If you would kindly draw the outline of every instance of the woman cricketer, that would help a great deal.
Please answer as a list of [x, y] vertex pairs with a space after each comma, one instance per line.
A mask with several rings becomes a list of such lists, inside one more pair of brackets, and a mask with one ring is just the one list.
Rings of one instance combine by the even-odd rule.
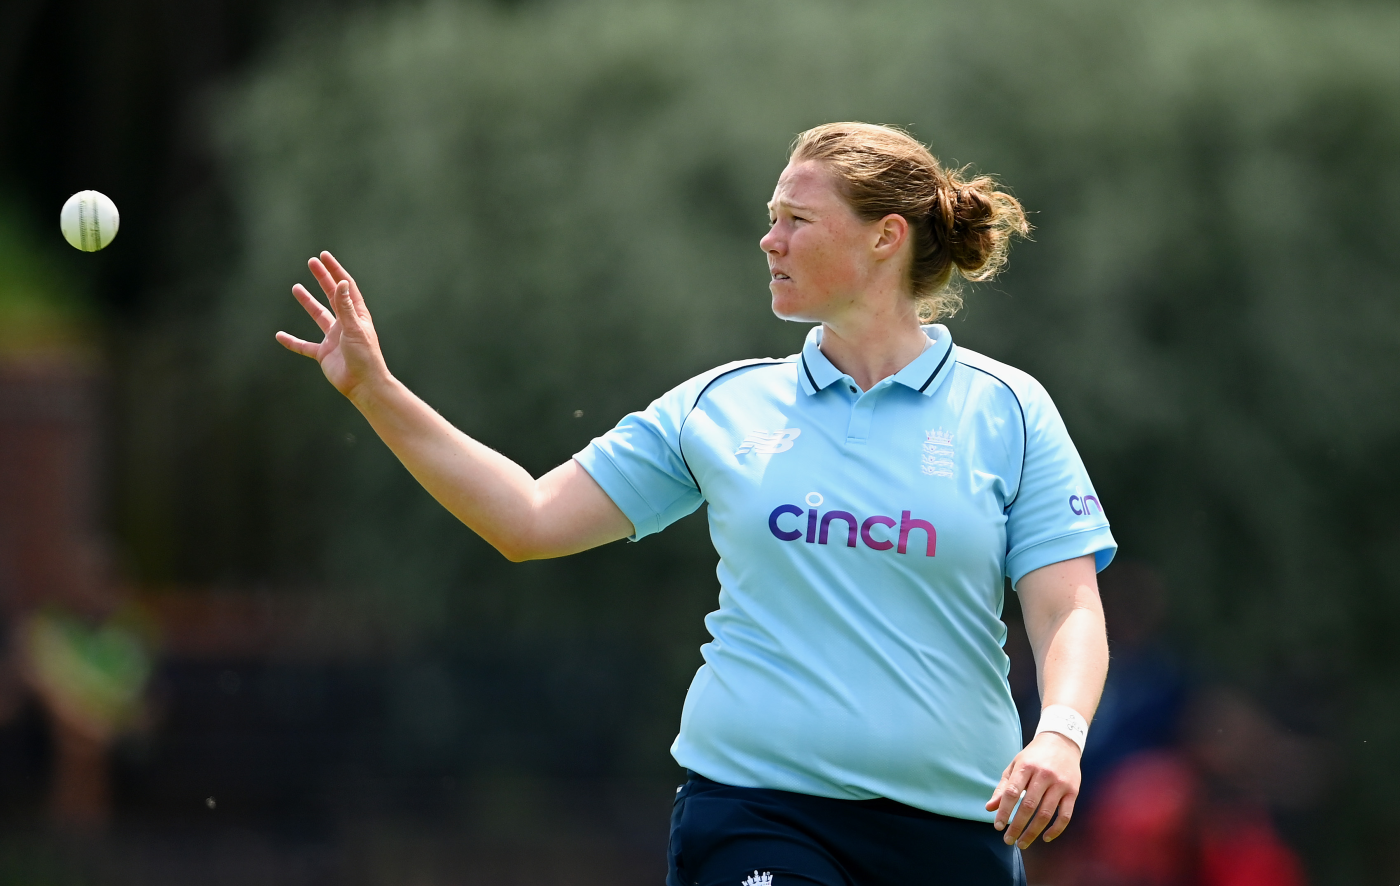
[[[719, 608], [705, 619], [711, 637], [689, 691], [672, 753], [689, 774], [673, 805], [667, 886], [911, 886], [915, 884], [1025, 884], [1020, 852], [1039, 836], [1051, 841], [1069, 825], [1080, 781], [1079, 758], [1106, 674], [1108, 653], [1096, 578], [1117, 547], [1089, 478], [1048, 393], [1025, 373], [954, 344], [946, 327], [931, 322], [956, 311], [958, 281], [987, 279], [1000, 269], [1011, 237], [1028, 231], [1021, 206], [992, 180], [942, 168], [925, 147], [897, 128], [837, 122], [798, 135], [769, 205], [770, 228], [759, 244], [767, 259], [774, 314], [814, 325], [798, 355], [724, 365], [681, 384], [539, 479], [454, 427], [397, 380], [385, 365], [367, 306], [350, 274], [327, 252], [308, 262], [331, 310], [298, 284], [292, 292], [325, 334], [320, 344], [277, 333], [284, 347], [315, 360], [420, 483], [447, 509], [512, 561], [564, 556], [623, 538], [642, 539], [705, 504], [719, 563]], [[1007, 578], [1019, 595], [1036, 661], [1043, 708], [1038, 732], [1024, 748], [1008, 682], [1001, 611]]]

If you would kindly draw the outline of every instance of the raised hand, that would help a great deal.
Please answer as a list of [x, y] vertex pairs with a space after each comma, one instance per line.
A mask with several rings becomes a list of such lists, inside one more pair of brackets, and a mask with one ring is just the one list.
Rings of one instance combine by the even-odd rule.
[[276, 340], [291, 351], [317, 360], [325, 376], [338, 391], [353, 401], [361, 388], [387, 379], [389, 375], [367, 307], [354, 280], [330, 253], [323, 251], [320, 256], [309, 260], [307, 264], [331, 306], [329, 311], [301, 284], [293, 285], [292, 294], [323, 332], [324, 338], [319, 344], [306, 341], [282, 331], [276, 333]]
[[307, 263], [330, 304], [330, 311], [300, 284], [293, 287], [293, 295], [325, 334], [321, 343], [307, 342], [280, 330], [275, 337], [288, 350], [317, 360], [327, 379], [358, 408], [375, 432], [432, 496], [512, 561], [563, 556], [623, 538], [636, 532], [630, 521], [578, 462], [571, 459], [537, 480], [517, 464], [458, 430], [388, 372], [367, 307], [353, 279], [328, 251]]

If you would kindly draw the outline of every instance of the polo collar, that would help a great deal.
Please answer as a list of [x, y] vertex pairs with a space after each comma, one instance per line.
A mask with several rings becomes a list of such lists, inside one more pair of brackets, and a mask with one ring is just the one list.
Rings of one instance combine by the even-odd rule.
[[[953, 364], [953, 342], [949, 331], [942, 324], [932, 324], [921, 327], [932, 343], [919, 356], [889, 379], [926, 396], [931, 396], [950, 372]], [[824, 328], [817, 326], [808, 333], [799, 358], [799, 382], [805, 392], [811, 395], [847, 377], [819, 350]]]

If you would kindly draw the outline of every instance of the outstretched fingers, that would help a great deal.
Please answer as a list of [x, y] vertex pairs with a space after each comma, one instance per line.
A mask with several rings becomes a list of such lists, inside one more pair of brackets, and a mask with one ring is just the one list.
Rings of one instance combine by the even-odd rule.
[[275, 336], [277, 341], [290, 351], [317, 360], [319, 349], [319, 345], [298, 338], [280, 330]]
[[368, 312], [362, 295], [355, 280], [329, 251], [323, 251], [320, 257], [322, 261], [336, 277], [340, 281], [349, 282], [351, 302], [363, 316], [368, 317]]
[[323, 333], [328, 332], [336, 317], [323, 305], [301, 284], [295, 284], [292, 290], [294, 297], [308, 313]]
[[353, 282], [353, 279], [335, 257], [328, 251], [322, 251], [319, 256], [319, 260], [323, 263], [334, 276], [337, 281], [344, 280]]
[[[368, 317], [368, 313], [362, 296], [354, 279], [329, 251], [322, 251], [319, 256], [309, 260], [307, 264], [327, 297], [333, 299], [333, 294], [340, 283], [349, 283], [349, 299], [347, 303], [353, 310], [356, 316]], [[340, 307], [333, 305], [340, 316]]]
[[[335, 320], [334, 315], [324, 306], [301, 284], [295, 284], [292, 289], [293, 296], [307, 312], [323, 333], [328, 333]], [[319, 360], [320, 345], [301, 339], [279, 330], [275, 335], [276, 340], [289, 350], [307, 357]]]
[[324, 294], [328, 299], [333, 296], [338, 280], [322, 260], [318, 257], [314, 257], [308, 260], [308, 267]]
[[370, 316], [359, 296], [354, 282], [329, 252], [308, 260], [308, 266], [325, 296], [323, 301], [299, 284], [293, 287], [293, 295], [318, 325], [325, 338], [318, 343], [308, 342], [283, 332], [277, 333], [276, 340], [289, 350], [317, 360], [326, 376], [337, 389], [348, 396], [366, 381], [384, 376], [387, 372]]

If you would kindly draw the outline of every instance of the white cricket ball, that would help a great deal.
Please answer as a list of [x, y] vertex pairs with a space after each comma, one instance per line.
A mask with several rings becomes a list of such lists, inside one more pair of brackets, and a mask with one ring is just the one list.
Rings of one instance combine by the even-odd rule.
[[60, 227], [65, 238], [70, 245], [85, 252], [97, 251], [109, 245], [116, 235], [119, 227], [119, 213], [113, 201], [105, 195], [95, 190], [84, 190], [73, 195], [65, 202], [60, 215]]

